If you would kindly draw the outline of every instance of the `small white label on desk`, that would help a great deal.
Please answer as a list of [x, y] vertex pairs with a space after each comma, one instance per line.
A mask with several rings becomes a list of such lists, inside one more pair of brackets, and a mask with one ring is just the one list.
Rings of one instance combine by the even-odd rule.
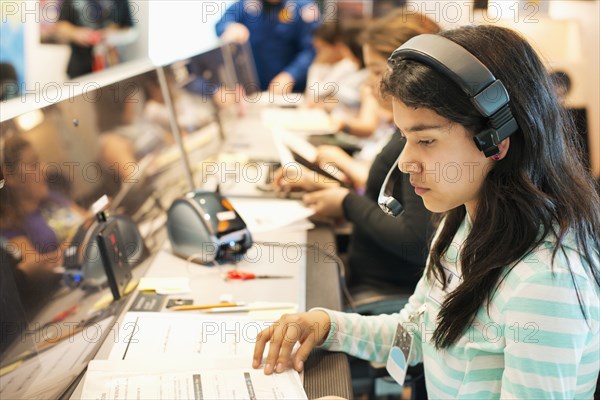
[[235, 212], [231, 211], [223, 211], [217, 213], [217, 219], [220, 221], [226, 221], [233, 220], [237, 217], [236, 216]]

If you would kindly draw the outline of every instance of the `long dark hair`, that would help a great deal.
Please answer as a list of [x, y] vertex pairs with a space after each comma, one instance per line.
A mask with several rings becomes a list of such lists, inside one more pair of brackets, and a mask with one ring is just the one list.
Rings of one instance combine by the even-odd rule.
[[[511, 101], [511, 108], [520, 128], [510, 139], [510, 148], [504, 159], [496, 163], [486, 177], [481, 190], [474, 223], [460, 253], [463, 283], [448, 295], [441, 308], [433, 338], [436, 347], [445, 348], [456, 342], [471, 323], [478, 309], [489, 301], [505, 275], [548, 236], [554, 235], [557, 239], [553, 252], [552, 263], [567, 233], [574, 233], [580, 253], [586, 259], [596, 283], [600, 285], [600, 274], [597, 263], [599, 248], [597, 240], [600, 235], [600, 201], [591, 177], [583, 167], [573, 124], [557, 99], [550, 79], [542, 63], [530, 45], [513, 30], [491, 26], [477, 26], [447, 31], [439, 34], [464, 47], [481, 61], [507, 88]], [[481, 130], [486, 123], [457, 85], [425, 65], [411, 60], [401, 60], [382, 83], [382, 92], [392, 95], [410, 107], [431, 109], [440, 115], [463, 126], [473, 134]], [[465, 206], [461, 206], [443, 214], [444, 224], [431, 250], [427, 278], [440, 280], [445, 289], [444, 274], [441, 261], [466, 214]]]

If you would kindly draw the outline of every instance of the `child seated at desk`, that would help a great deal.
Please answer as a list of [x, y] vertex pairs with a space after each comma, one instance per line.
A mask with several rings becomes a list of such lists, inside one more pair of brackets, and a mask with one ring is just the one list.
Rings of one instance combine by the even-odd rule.
[[[259, 368], [266, 343], [270, 342], [264, 369], [267, 374], [283, 370], [290, 361], [298, 371], [315, 345], [378, 362], [388, 362], [388, 368], [402, 385], [405, 366], [423, 362], [429, 398], [592, 398], [600, 368], [599, 336], [600, 332], [600, 201], [591, 177], [580, 162], [574, 129], [560, 106], [546, 70], [531, 46], [519, 35], [509, 29], [492, 26], [466, 27], [430, 36], [402, 48], [390, 57], [392, 71], [381, 86], [393, 97], [394, 119], [407, 141], [397, 165], [407, 175], [428, 209], [444, 215], [431, 247], [427, 268], [405, 308], [397, 314], [368, 317], [319, 309], [296, 315], [287, 315], [258, 335], [253, 366]], [[507, 93], [503, 102], [495, 101], [489, 117], [474, 106], [475, 95], [487, 92], [465, 90], [470, 74], [458, 79], [429, 61], [414, 57], [427, 43], [473, 60], [469, 64], [482, 63], [495, 85], [501, 82]], [[468, 165], [456, 179], [436, 179], [430, 172], [433, 165]], [[291, 352], [297, 340], [301, 343], [292, 361]], [[496, 125], [498, 113], [503, 111], [503, 123]], [[499, 138], [495, 141], [484, 141], [490, 135]]]
[[354, 109], [360, 105], [360, 89], [367, 77], [367, 73], [363, 62], [362, 47], [358, 39], [366, 24], [362, 19], [346, 21], [327, 22], [318, 27], [313, 33], [313, 45], [316, 51], [316, 56], [308, 70], [307, 85], [305, 99], [307, 107], [319, 107], [327, 109], [335, 108], [341, 105]]
[[[303, 170], [300, 175], [289, 179], [284, 176], [285, 168], [275, 174], [274, 185], [282, 190], [300, 188], [311, 192], [303, 196], [304, 202], [315, 209], [317, 216], [346, 220], [353, 223], [347, 261], [349, 276], [348, 283], [351, 293], [371, 287], [380, 288], [383, 284], [413, 290], [425, 263], [430, 214], [414, 191], [406, 175], [400, 186], [405, 213], [396, 219], [391, 218], [380, 209], [377, 203], [379, 192], [388, 171], [396, 161], [404, 145], [404, 141], [397, 132], [392, 134], [387, 143], [377, 155], [371, 166], [353, 160], [343, 164], [335, 164], [347, 175], [355, 190], [340, 186], [332, 180], [321, 179], [312, 172]], [[402, 8], [388, 16], [372, 23], [364, 33], [364, 55], [369, 75], [369, 83], [379, 99], [379, 107], [391, 111], [391, 101], [379, 95], [378, 85], [387, 67], [387, 56], [398, 46], [421, 33], [431, 33], [439, 31], [437, 24], [425, 16], [412, 13], [407, 14]], [[318, 148], [320, 160], [335, 147], [328, 146]]]
[[54, 273], [55, 268], [63, 265], [63, 253], [79, 225], [85, 218], [87, 212], [58, 192], [50, 189], [46, 179], [47, 171], [42, 168], [38, 154], [30, 143], [16, 134], [4, 139], [4, 154], [0, 164], [5, 176], [5, 185], [0, 192], [0, 241], [4, 250], [13, 254], [16, 261], [12, 272], [18, 280], [23, 304], [27, 311], [40, 306], [44, 298], [57, 288], [60, 275]]
[[1, 164], [6, 176], [5, 188], [0, 192], [0, 236], [20, 250], [23, 260], [19, 267], [30, 276], [48, 273], [55, 267], [61, 265], [64, 246], [86, 216], [86, 211], [58, 192], [51, 190], [46, 179], [46, 172], [42, 168], [38, 154], [29, 142], [18, 136], [12, 136], [4, 140], [4, 158]]

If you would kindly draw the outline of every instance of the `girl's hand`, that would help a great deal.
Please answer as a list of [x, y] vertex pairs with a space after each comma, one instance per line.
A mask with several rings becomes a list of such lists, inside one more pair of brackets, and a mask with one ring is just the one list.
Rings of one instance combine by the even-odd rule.
[[344, 214], [342, 205], [343, 201], [349, 192], [349, 189], [342, 187], [336, 187], [307, 194], [303, 196], [303, 202], [308, 206], [315, 210], [316, 215], [326, 217], [339, 219], [344, 218]]
[[338, 146], [326, 145], [322, 145], [317, 148], [317, 161], [321, 168], [325, 167], [328, 164], [332, 164], [334, 165], [343, 172], [347, 171], [344, 167], [353, 161], [352, 157]]
[[[257, 337], [252, 364], [253, 368], [259, 368], [267, 342], [270, 343], [264, 367], [265, 374], [269, 375], [274, 372], [280, 373], [287, 369], [290, 365], [299, 372], [303, 370], [305, 361], [313, 348], [323, 343], [329, 332], [331, 323], [329, 316], [325, 311], [316, 310], [299, 314], [284, 314], [281, 318], [268, 328], [259, 333]], [[292, 360], [292, 351], [297, 341], [300, 345]]]
[[273, 179], [273, 186], [276, 191], [291, 191], [293, 190], [306, 191], [310, 192], [327, 188], [340, 186], [335, 180], [334, 180], [314, 172], [304, 167], [299, 168], [295, 167], [284, 167], [278, 169], [275, 173]]

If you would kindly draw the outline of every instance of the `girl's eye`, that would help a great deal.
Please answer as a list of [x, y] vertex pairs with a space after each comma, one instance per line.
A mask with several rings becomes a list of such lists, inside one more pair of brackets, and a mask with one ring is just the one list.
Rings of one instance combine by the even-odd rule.
[[419, 140], [418, 143], [427, 146], [431, 145], [434, 141], [435, 140]]

